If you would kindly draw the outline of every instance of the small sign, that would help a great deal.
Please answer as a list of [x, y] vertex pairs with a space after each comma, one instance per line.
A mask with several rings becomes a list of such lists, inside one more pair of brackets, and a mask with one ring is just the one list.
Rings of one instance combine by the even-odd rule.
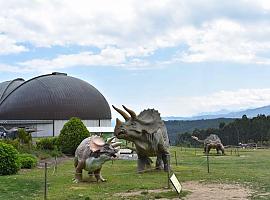
[[182, 187], [180, 183], [174, 173], [170, 178], [170, 180], [178, 194], [180, 194], [180, 193], [182, 189]]

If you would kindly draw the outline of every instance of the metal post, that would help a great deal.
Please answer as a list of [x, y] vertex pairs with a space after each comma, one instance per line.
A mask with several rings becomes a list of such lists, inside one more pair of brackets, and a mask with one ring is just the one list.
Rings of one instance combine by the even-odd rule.
[[167, 158], [168, 166], [167, 176], [168, 182], [168, 188], [170, 188], [170, 154], [166, 154]]
[[55, 160], [54, 165], [53, 176], [57, 171], [57, 156], [55, 156]]
[[47, 164], [45, 161], [45, 179], [44, 184], [45, 182], [44, 189], [44, 200], [47, 200]]
[[176, 151], [174, 152], [175, 154], [175, 158], [176, 166], [178, 166], [177, 155]]
[[209, 160], [209, 156], [207, 152], [207, 167], [208, 173], [210, 173]]

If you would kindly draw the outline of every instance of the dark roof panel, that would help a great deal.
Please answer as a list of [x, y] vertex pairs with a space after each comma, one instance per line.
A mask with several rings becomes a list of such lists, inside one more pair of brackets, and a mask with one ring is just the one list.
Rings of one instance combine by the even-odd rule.
[[0, 102], [14, 90], [24, 82], [25, 80], [21, 78], [17, 78], [19, 79], [10, 80], [12, 81], [7, 81], [0, 83]]
[[35, 120], [68, 119], [72, 117], [78, 117], [82, 119], [111, 119], [111, 113], [110, 108], [105, 98], [98, 90], [88, 83], [82, 80], [60, 73], [55, 73], [36, 77], [25, 82], [3, 99], [0, 103], [0, 119], [9, 120]]

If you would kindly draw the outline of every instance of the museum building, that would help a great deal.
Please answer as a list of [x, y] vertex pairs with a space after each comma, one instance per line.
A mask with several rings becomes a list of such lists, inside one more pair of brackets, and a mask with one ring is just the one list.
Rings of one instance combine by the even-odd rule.
[[74, 77], [69, 76], [64, 73], [53, 72], [55, 73], [38, 76], [26, 81], [20, 78], [0, 83], [0, 126], [4, 126], [5, 128], [20, 127], [26, 127], [38, 129], [36, 133], [32, 133], [32, 137], [58, 136], [64, 124], [72, 117], [79, 117], [87, 127], [111, 127], [111, 112], [109, 104], [105, 98], [95, 87], [84, 81]]

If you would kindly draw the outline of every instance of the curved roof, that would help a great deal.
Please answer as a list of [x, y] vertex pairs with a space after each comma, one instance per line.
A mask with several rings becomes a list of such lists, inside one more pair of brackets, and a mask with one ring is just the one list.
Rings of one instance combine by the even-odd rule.
[[67, 75], [62, 73], [53, 73], [50, 74], [39, 76], [24, 82], [12, 91], [5, 95], [3, 97], [0, 101], [0, 119], [7, 120], [61, 120], [68, 119], [72, 117], [78, 117], [82, 119], [111, 119], [111, 113], [110, 108], [105, 98], [98, 90], [88, 83], [84, 81]]
[[6, 81], [2, 83], [0, 83], [0, 102], [7, 96], [15, 89], [22, 84], [25, 80], [21, 78], [18, 78], [10, 81]]

